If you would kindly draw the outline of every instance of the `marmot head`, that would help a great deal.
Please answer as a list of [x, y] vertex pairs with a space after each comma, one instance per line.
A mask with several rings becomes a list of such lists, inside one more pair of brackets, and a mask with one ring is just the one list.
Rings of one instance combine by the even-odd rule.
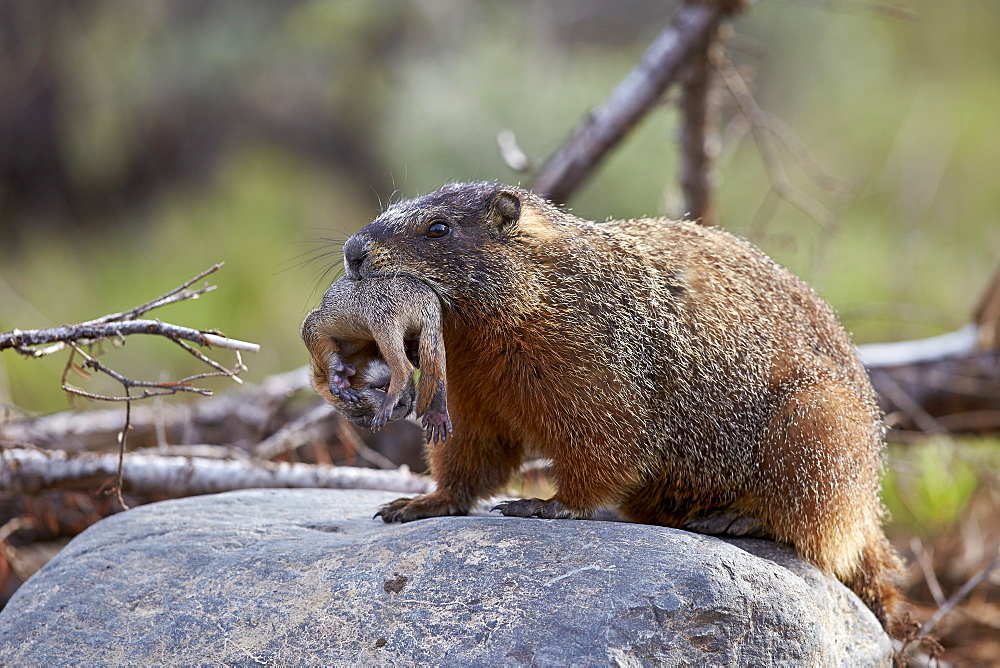
[[490, 182], [452, 184], [430, 194], [393, 204], [371, 223], [346, 241], [344, 251], [346, 276], [355, 279], [382, 276], [408, 276], [424, 282], [448, 305], [455, 306], [464, 302], [480, 304], [496, 295], [519, 289], [521, 285], [532, 280], [530, 269], [521, 259], [538, 245], [538, 236], [551, 237], [556, 229], [551, 223], [563, 214], [548, 202], [524, 190]]

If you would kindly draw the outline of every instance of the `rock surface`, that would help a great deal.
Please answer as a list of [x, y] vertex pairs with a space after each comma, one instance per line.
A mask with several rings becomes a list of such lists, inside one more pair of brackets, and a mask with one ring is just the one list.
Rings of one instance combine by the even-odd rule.
[[699, 665], [888, 665], [892, 647], [871, 613], [847, 589], [776, 544], [752, 539], [718, 539], [666, 528], [593, 521], [537, 520], [495, 517], [442, 518], [391, 526], [370, 519], [376, 508], [397, 494], [324, 490], [251, 490], [150, 504], [104, 520], [80, 535], [17, 592], [0, 617], [0, 665], [131, 664], [210, 664], [525, 665], [643, 665], [688, 663]]

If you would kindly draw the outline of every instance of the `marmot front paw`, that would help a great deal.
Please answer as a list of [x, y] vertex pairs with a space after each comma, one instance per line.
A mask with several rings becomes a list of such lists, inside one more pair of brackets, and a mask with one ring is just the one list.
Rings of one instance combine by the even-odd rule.
[[434, 494], [412, 498], [401, 498], [384, 505], [375, 515], [373, 519], [381, 516], [386, 523], [398, 522], [402, 523], [431, 517], [467, 515], [467, 509], [439, 497]]

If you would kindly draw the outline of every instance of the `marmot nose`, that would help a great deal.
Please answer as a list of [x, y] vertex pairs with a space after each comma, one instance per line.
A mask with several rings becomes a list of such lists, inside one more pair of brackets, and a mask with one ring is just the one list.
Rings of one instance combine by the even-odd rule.
[[354, 235], [348, 239], [343, 248], [345, 263], [345, 269], [349, 278], [356, 280], [361, 278], [360, 272], [362, 264], [368, 256], [370, 251], [370, 244], [368, 239], [362, 236]]

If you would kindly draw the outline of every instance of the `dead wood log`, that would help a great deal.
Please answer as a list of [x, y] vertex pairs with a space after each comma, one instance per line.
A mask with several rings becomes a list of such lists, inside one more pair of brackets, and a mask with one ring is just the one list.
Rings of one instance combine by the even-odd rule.
[[997, 269], [975, 312], [973, 322], [951, 333], [920, 340], [859, 346], [859, 352], [869, 371], [883, 410], [887, 413], [890, 425], [905, 431], [915, 430], [928, 433], [964, 432], [985, 434], [1000, 431], [1000, 348], [997, 341], [1000, 328], [1000, 269]]
[[[281, 421], [281, 410], [293, 394], [310, 388], [307, 366], [272, 376], [258, 384], [188, 403], [143, 404], [132, 407], [130, 442], [137, 447], [154, 447], [162, 441], [172, 444], [222, 444], [249, 447], [261, 441], [272, 422]], [[0, 444], [12, 445], [29, 443], [40, 448], [65, 450], [71, 452], [117, 450], [117, 433], [121, 430], [122, 412], [116, 408], [85, 411], [66, 411], [39, 418], [20, 417], [0, 425]]]
[[[412, 474], [405, 470], [388, 471], [350, 467], [337, 467], [253, 461], [215, 460], [196, 458], [130, 454], [125, 458], [123, 475], [126, 491], [173, 498], [251, 488], [309, 488], [374, 489], [410, 493], [427, 493], [434, 488], [429, 478]], [[0, 492], [35, 494], [44, 489], [93, 486], [95, 482], [115, 478], [118, 468], [118, 456], [85, 453], [74, 455], [59, 451], [44, 451], [13, 447], [0, 453]]]

